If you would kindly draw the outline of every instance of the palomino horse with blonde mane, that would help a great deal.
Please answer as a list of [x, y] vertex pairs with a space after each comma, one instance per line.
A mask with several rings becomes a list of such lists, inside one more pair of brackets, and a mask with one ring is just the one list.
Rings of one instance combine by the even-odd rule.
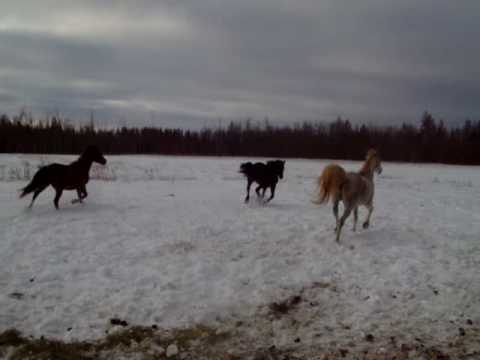
[[[373, 180], [374, 172], [381, 173], [382, 169], [380, 158], [376, 150], [370, 149], [367, 153], [366, 160], [359, 172], [346, 172], [341, 166], [334, 164], [327, 165], [318, 180], [319, 194], [314, 203], [321, 204], [327, 202], [332, 198], [333, 206], [333, 211], [336, 221], [336, 241], [339, 242], [341, 231], [345, 221], [353, 209], [354, 217], [353, 231], [356, 231], [356, 227], [358, 216], [358, 207], [361, 205], [365, 206], [368, 210], [367, 218], [363, 224], [363, 228], [368, 228], [373, 208], [374, 184]], [[344, 207], [344, 212], [340, 219], [338, 216], [338, 206], [340, 201], [343, 201]]]

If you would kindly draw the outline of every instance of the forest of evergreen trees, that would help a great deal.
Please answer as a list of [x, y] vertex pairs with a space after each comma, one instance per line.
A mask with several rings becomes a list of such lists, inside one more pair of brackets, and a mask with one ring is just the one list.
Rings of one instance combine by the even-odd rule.
[[262, 125], [231, 123], [227, 128], [205, 129], [197, 131], [148, 127], [140, 128], [96, 129], [92, 121], [89, 125], [75, 128], [59, 117], [54, 117], [41, 121], [23, 112], [11, 118], [6, 115], [0, 116], [0, 153], [61, 153], [78, 154], [89, 144], [97, 144], [106, 154], [155, 154], [188, 155], [243, 156], [282, 157], [348, 159], [357, 160], [363, 158], [368, 147], [377, 147], [380, 151], [384, 161], [449, 163], [450, 164], [480, 164], [480, 121], [467, 120], [459, 127], [447, 128], [442, 121], [438, 121], [429, 113], [424, 113], [419, 126], [404, 124], [396, 127], [358, 126], [340, 118], [330, 124], [318, 123], [304, 123], [291, 126], [272, 126], [267, 121]]

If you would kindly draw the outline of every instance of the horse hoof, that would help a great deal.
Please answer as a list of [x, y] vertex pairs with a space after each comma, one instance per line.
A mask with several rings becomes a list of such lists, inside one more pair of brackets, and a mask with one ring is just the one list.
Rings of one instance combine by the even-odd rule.
[[366, 229], [369, 227], [369, 223], [367, 222], [366, 221], [363, 225], [363, 228]]

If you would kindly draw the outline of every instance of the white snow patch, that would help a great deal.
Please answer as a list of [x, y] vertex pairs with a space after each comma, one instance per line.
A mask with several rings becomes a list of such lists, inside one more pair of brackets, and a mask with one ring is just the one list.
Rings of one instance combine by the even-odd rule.
[[[75, 192], [64, 192], [60, 211], [54, 210], [52, 189], [41, 193], [32, 211], [26, 210], [29, 200], [18, 200], [17, 189], [24, 186], [39, 164], [54, 161], [69, 162], [74, 156], [0, 155], [0, 331], [13, 327], [33, 336], [53, 336], [64, 340], [97, 338], [103, 335], [111, 317], [120, 317], [132, 324], [176, 327], [218, 320], [231, 314], [250, 315], [261, 305], [278, 300], [316, 282], [332, 283], [339, 290], [335, 293], [324, 291], [315, 294], [324, 327], [346, 324], [357, 331], [368, 331], [374, 323], [377, 328], [404, 327], [442, 335], [441, 321], [465, 316], [480, 322], [480, 238], [480, 170], [474, 167], [430, 165], [383, 164], [384, 172], [376, 181], [375, 207], [370, 229], [351, 232], [351, 218], [345, 228], [341, 244], [334, 243], [332, 205], [319, 207], [311, 203], [316, 178], [328, 161], [287, 160], [284, 180], [278, 185], [275, 199], [265, 206], [253, 201], [243, 204], [246, 182], [238, 172], [239, 164], [247, 159], [137, 156], [108, 156], [108, 166], [93, 168], [93, 180], [88, 184], [89, 196], [84, 204], [70, 205]], [[357, 162], [338, 162], [351, 171], [360, 167]], [[360, 210], [361, 219], [367, 213]]]

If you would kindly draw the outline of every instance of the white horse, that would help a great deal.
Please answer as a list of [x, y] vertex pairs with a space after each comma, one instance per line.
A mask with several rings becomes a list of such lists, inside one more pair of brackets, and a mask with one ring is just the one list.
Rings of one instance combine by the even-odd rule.
[[[336, 221], [336, 241], [339, 242], [341, 231], [345, 221], [353, 209], [354, 215], [354, 220], [353, 231], [356, 231], [356, 227], [358, 216], [358, 206], [363, 205], [368, 209], [368, 214], [362, 228], [368, 228], [373, 210], [374, 184], [373, 180], [374, 172], [381, 173], [382, 169], [380, 158], [376, 150], [370, 149], [367, 153], [366, 160], [359, 172], [346, 172], [341, 166], [334, 164], [327, 165], [318, 180], [319, 194], [314, 203], [321, 204], [327, 202], [331, 197], [333, 204], [333, 211]], [[338, 216], [338, 206], [340, 201], [343, 201], [344, 207], [344, 212], [340, 219]]]

